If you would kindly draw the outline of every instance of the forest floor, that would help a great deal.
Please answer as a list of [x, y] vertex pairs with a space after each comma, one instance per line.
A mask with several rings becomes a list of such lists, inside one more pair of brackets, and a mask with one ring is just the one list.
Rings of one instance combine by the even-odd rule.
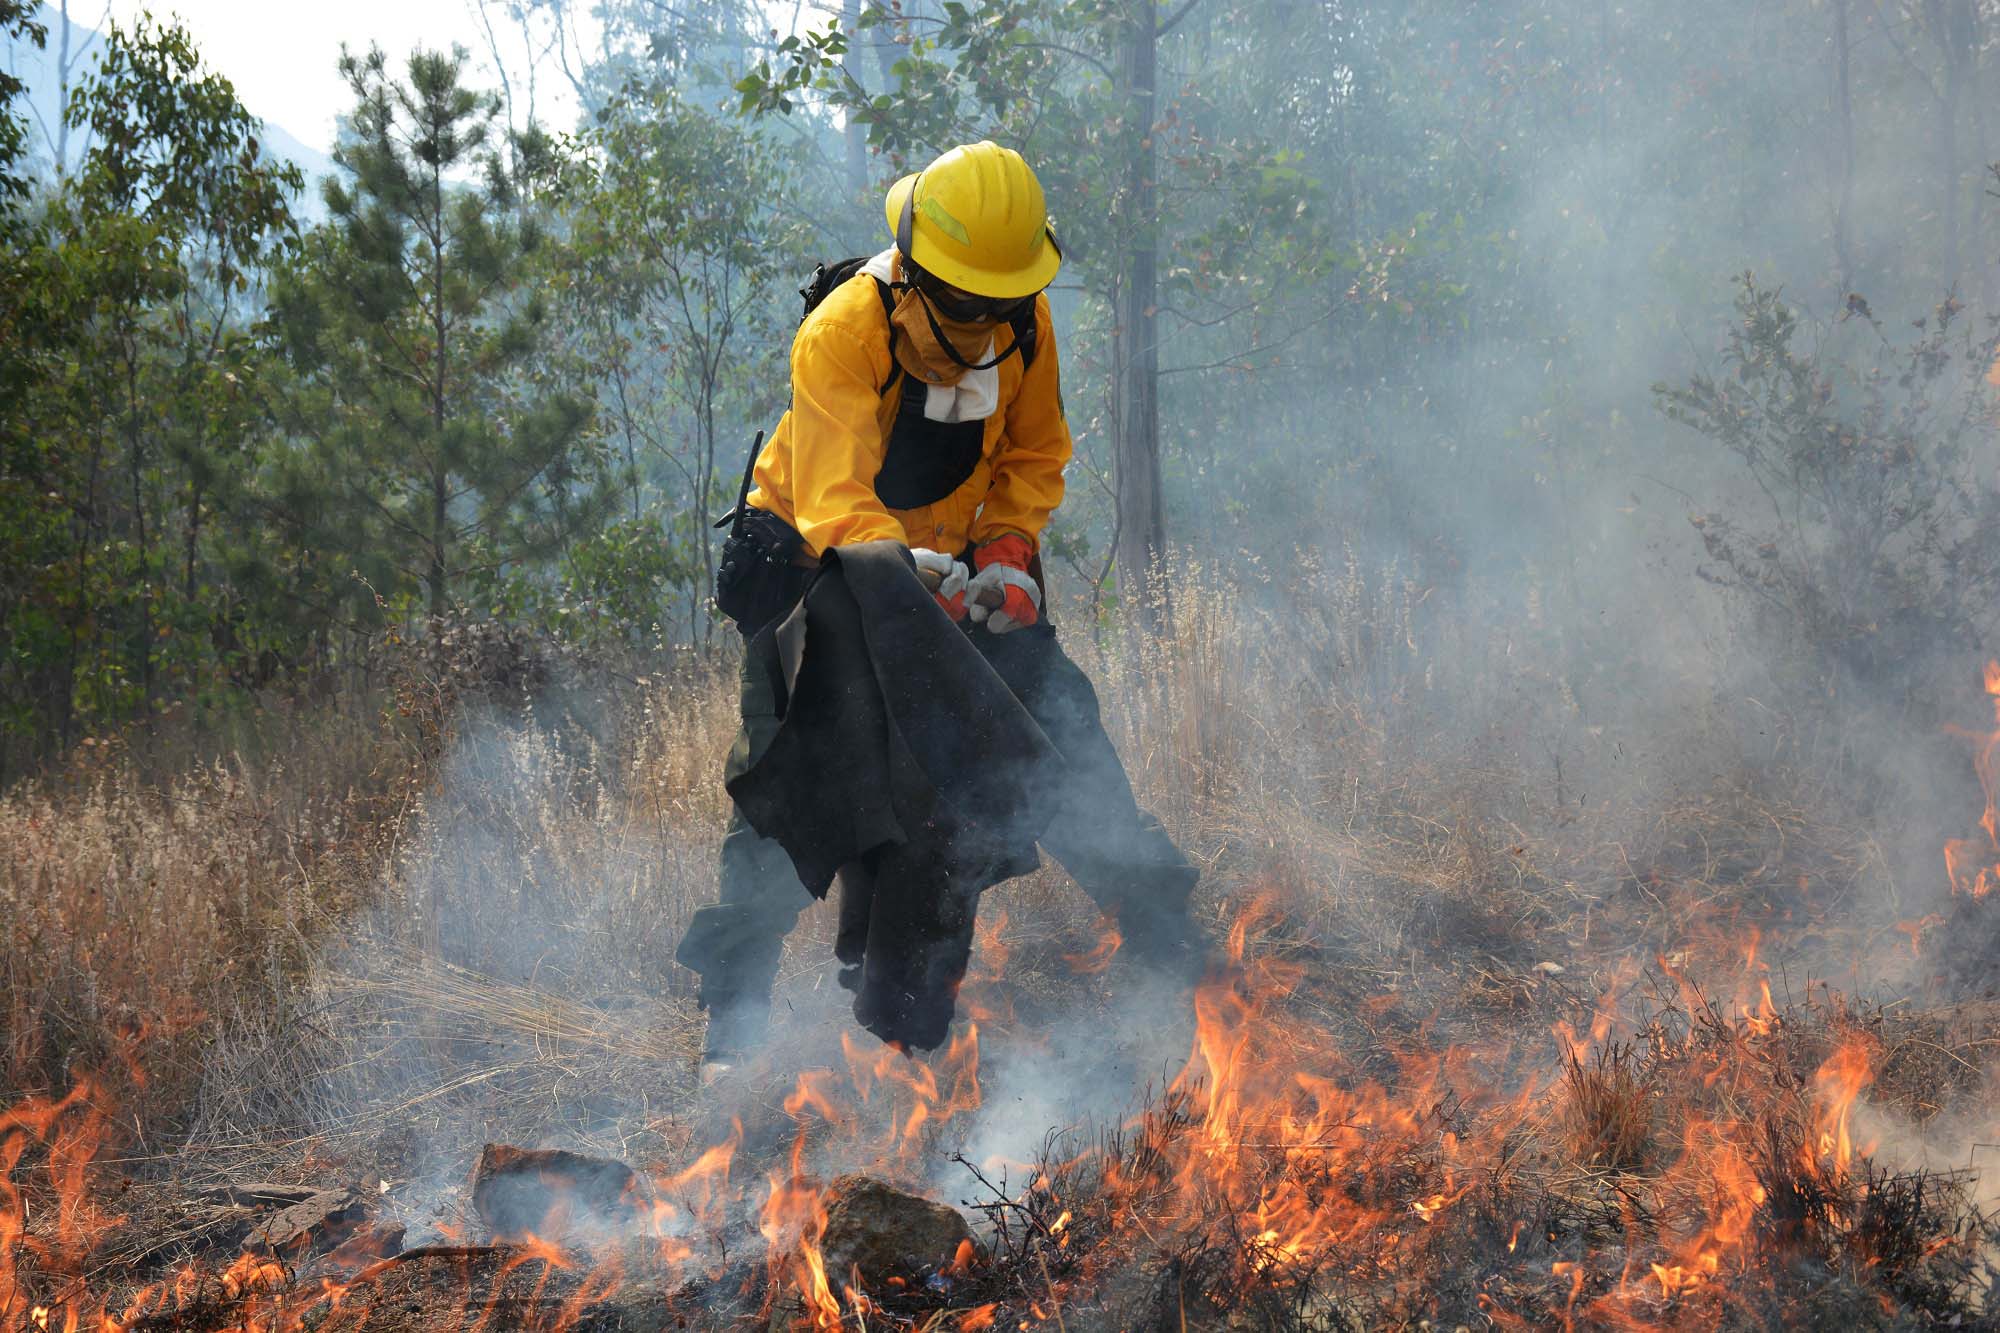
[[[1457, 685], [1385, 687], [1381, 645], [1330, 622], [1307, 643], [1190, 596], [1169, 641], [1136, 655], [1074, 637], [1144, 801], [1205, 870], [1198, 904], [1215, 956], [1192, 993], [1140, 972], [1055, 867], [989, 893], [951, 1046], [911, 1059], [855, 1030], [834, 977], [828, 909], [809, 910], [789, 947], [772, 1043], [754, 1064], [705, 1089], [694, 1071], [701, 1022], [670, 954], [690, 910], [709, 894], [724, 811], [715, 772], [735, 724], [727, 674], [693, 666], [620, 691], [546, 690], [530, 710], [492, 708], [438, 675], [400, 684], [391, 707], [275, 714], [226, 760], [163, 767], [113, 738], [81, 749], [65, 771], [0, 797], [0, 896], [13, 1109], [0, 1124], [0, 1328], [319, 1329], [989, 1328], [1992, 1327], [1997, 1175], [2000, 896], [1975, 893], [1997, 853], [1979, 833], [1957, 850], [1961, 882], [1906, 848], [1965, 833], [1981, 791], [1914, 831], [1853, 815], [1821, 773], [1694, 760], [1585, 792], [1609, 767], [1529, 775], [1520, 731], [1463, 725], [1485, 702]], [[823, 1264], [826, 1186], [852, 1171], [961, 1207], [981, 1247], [876, 1283]], [[487, 1142], [563, 1148], [633, 1168], [617, 1205], [554, 1236], [496, 1244], [472, 1189]], [[273, 1219], [310, 1195], [327, 1216], [285, 1239]]]

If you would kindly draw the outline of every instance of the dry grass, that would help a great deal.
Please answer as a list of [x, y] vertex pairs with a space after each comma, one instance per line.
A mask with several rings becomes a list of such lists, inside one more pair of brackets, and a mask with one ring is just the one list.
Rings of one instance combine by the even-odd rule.
[[0, 996], [9, 1034], [3, 1080], [17, 1092], [61, 1090], [84, 1069], [122, 1081], [123, 1105], [143, 1138], [184, 1127], [202, 1074], [202, 1049], [225, 1016], [244, 1006], [261, 1008], [297, 984], [320, 929], [372, 895], [374, 877], [415, 795], [415, 777], [399, 739], [364, 712], [272, 717], [278, 757], [259, 762], [238, 755], [193, 765], [171, 780], [150, 785], [139, 777], [143, 766], [116, 737], [81, 748], [61, 771], [0, 794]]
[[734, 696], [719, 673], [705, 670], [653, 688], [568, 696], [553, 708], [465, 713], [422, 786], [371, 898], [315, 951], [307, 974], [277, 1010], [241, 1016], [211, 1052], [199, 1130], [214, 1146], [252, 1153], [274, 1134], [340, 1160], [366, 1158], [381, 1174], [402, 1178], [458, 1170], [486, 1137], [561, 1138], [589, 1150], [648, 1155], [686, 1145], [687, 1074], [701, 1025], [671, 954], [692, 910], [712, 894], [716, 850], [725, 811], [716, 771], [735, 729]]
[[[1141, 798], [1206, 870], [1198, 906], [1219, 937], [1238, 927], [1268, 1107], [1228, 1127], [1279, 1145], [1305, 1072], [1376, 1116], [1341, 1157], [1251, 1146], [1237, 1186], [1190, 1189], [1178, 1174], [1209, 1122], [1201, 1084], [1158, 1093], [1140, 1120], [1118, 1119], [1157, 1069], [1112, 1068], [1113, 1047], [1168, 1024], [1121, 999], [1135, 979], [1074, 965], [1096, 939], [1095, 911], [1053, 867], [992, 893], [964, 1009], [979, 1015], [988, 1107], [898, 1142], [893, 1097], [848, 1095], [843, 1123], [810, 1122], [818, 1160], [970, 1188], [946, 1158], [1002, 1143], [1018, 1165], [1052, 1126], [1065, 1150], [1043, 1160], [1044, 1198], [1011, 1179], [1016, 1269], [996, 1268], [986, 1292], [1020, 1319], [1060, 1290], [1070, 1325], [1340, 1328], [1476, 1320], [1560, 1321], [1593, 1307], [1637, 1318], [1754, 1325], [1783, 1297], [1832, 1320], [1887, 1302], [1916, 1319], [1973, 1308], [1980, 1290], [1968, 1261], [1984, 1234], [1961, 1181], [1915, 1173], [1805, 1172], [1820, 1071], [1840, 1036], [1864, 1029], [1878, 1057], [1868, 1095], [1888, 1115], [1945, 1119], [1981, 1104], [2000, 1014], [1911, 956], [1927, 889], [1897, 879], [1881, 840], [1817, 781], [1750, 764], [1731, 745], [1731, 717], [1663, 696], [1677, 729], [1669, 746], [1649, 715], [1595, 727], [1558, 671], [1566, 650], [1532, 605], [1500, 635], [1493, 610], [1352, 562], [1259, 584], [1182, 571], [1166, 637], [1065, 621], [1065, 640], [1093, 678]], [[457, 1184], [484, 1139], [563, 1144], [671, 1172], [736, 1115], [783, 1138], [800, 1122], [779, 1103], [801, 1068], [848, 1079], [825, 912], [810, 912], [788, 948], [772, 1059], [719, 1102], [690, 1080], [699, 1020], [670, 954], [691, 910], [709, 897], [725, 805], [717, 774], [736, 723], [728, 669], [690, 665], [643, 685], [597, 685], [553, 671], [531, 709], [482, 704], [462, 679], [407, 691], [399, 726], [303, 728], [282, 764], [231, 759], [149, 786], [116, 751], [0, 799], [0, 917], [12, 940], [4, 983], [15, 1089], [61, 1090], [79, 1068], [145, 1071], [116, 1092], [138, 1126], [118, 1147], [161, 1191], [200, 1174], [384, 1178], [416, 1227], [460, 1220]], [[1768, 1200], [1725, 1282], [1673, 1293], [1647, 1266], [1681, 1264], [1715, 1214], [1715, 1124], [1730, 1155]], [[1296, 1260], [1272, 1261], [1243, 1194], [1279, 1189], [1344, 1203], [1380, 1220]], [[1079, 1219], [1060, 1247], [1049, 1229], [1065, 1207]], [[1884, 1003], [1835, 1002], [1824, 980]], [[762, 1162], [740, 1178], [753, 1208]]]

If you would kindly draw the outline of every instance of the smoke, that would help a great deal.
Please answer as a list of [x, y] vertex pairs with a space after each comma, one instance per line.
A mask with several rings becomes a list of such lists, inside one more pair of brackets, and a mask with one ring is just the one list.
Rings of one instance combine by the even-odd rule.
[[[1351, 268], [1312, 290], [1327, 334], [1285, 344], [1254, 377], [1187, 375], [1166, 382], [1163, 416], [1195, 475], [1175, 502], [1178, 531], [1214, 562], [1249, 553], [1246, 590], [1301, 662], [1401, 737], [1451, 736], [1516, 769], [1539, 802], [1591, 813], [1619, 843], [1643, 843], [1665, 810], [1740, 779], [1811, 785], [1826, 810], [1864, 819], [1884, 847], [1889, 893], [1858, 895], [1851, 924], [1888, 908], [1914, 917], [1943, 894], [1936, 847], [1978, 814], [1965, 749], [1941, 730], [1982, 724], [1975, 676], [1992, 620], [1880, 626], [1896, 668], [1873, 676], [1846, 670], [1753, 586], [1728, 590], [1692, 519], [1718, 515], [1794, 535], [1834, 588], [1870, 579], [1878, 554], [1814, 517], [1816, 496], [1768, 491], [1723, 444], [1666, 418], [1653, 391], [1705, 372], [1731, 382], [1732, 278], [1750, 271], [1802, 314], [1797, 346], [1826, 376], [1845, 423], [1866, 422], [1863, 392], [1882, 341], [1903, 342], [1949, 291], [1977, 304], [1992, 281], [1990, 207], [1971, 200], [1985, 151], [1962, 141], [1949, 196], [1926, 101], [1903, 99], [1912, 70], [1934, 58], [1921, 32], [1857, 27], [1836, 50], [1834, 6], [1697, 4], [1604, 10], [1345, 13], [1323, 34], [1268, 25], [1299, 46], [1294, 61], [1272, 57], [1274, 103], [1327, 94], [1305, 71], [1346, 66], [1355, 80], [1336, 121], [1303, 114], [1284, 139], [1350, 243], [1388, 275], [1358, 302]], [[1244, 336], [1230, 329], [1175, 332], [1175, 364], [1221, 361]], [[1969, 469], [1990, 476], [2000, 462], [1991, 430], [1967, 440]], [[1427, 99], [1392, 100], [1390, 70], [1428, 71]], [[1865, 297], [1877, 323], [1848, 315], [1850, 292]], [[1951, 196], [1963, 211], [1956, 223], [1933, 207]], [[1960, 354], [1952, 385], [1980, 371]], [[1880, 972], [1898, 977], [1898, 957], [1885, 947]], [[1943, 447], [1943, 435], [1926, 426], [1916, 444]]]
[[[1786, 964], [1889, 985], [1910, 980], [1895, 921], [1918, 916], [1944, 893], [1935, 847], [1963, 827], [1969, 775], [1889, 697], [1798, 698], [1793, 646], [1710, 582], [1691, 515], [1756, 512], [1766, 499], [1727, 452], [1659, 413], [1652, 387], [1723, 367], [1734, 274], [1755, 270], [1810, 316], [1806, 340], [1841, 364], [1858, 358], [1868, 326], [1834, 324], [1856, 288], [1890, 327], [1933, 305], [1953, 278], [1934, 245], [1910, 245], [1909, 107], [1870, 126], [1851, 181], [1824, 156], [1825, 52], [1814, 6], [1627, 6], [1604, 32], [1515, 32], [1526, 19], [1429, 13], [1370, 35], [1449, 73], [1413, 130], [1389, 95], [1357, 103], [1339, 134], [1301, 127], [1302, 171], [1331, 183], [1365, 169], [1340, 241], [1387, 264], [1387, 299], [1364, 309], [1348, 269], [1304, 298], [1324, 331], [1289, 342], [1277, 369], [1228, 382], [1193, 374], [1165, 381], [1163, 419], [1180, 461], [1173, 531], [1204, 558], [1175, 566], [1174, 629], [1163, 645], [1122, 645], [1074, 605], [1055, 607], [1067, 643], [1091, 673], [1142, 801], [1213, 868], [1199, 900], [1213, 929], [1224, 897], [1269, 891], [1317, 947], [1346, 964], [1418, 952], [1524, 970], [1557, 957], [1578, 917], [1674, 868], [1753, 896], [1773, 919], [1837, 898], [1834, 926], [1872, 931], [1864, 958], [1842, 938], [1773, 939]], [[847, 1050], [849, 996], [835, 984], [829, 909], [808, 910], [790, 944], [771, 1042], [745, 1070], [705, 1091], [692, 1071], [702, 1020], [670, 960], [690, 910], [713, 897], [721, 757], [734, 720], [686, 703], [686, 715], [466, 718], [396, 860], [382, 905], [314, 960], [311, 1078], [277, 1119], [330, 1140], [364, 1141], [428, 1208], [447, 1209], [481, 1143], [494, 1137], [628, 1158], [678, 1160], [743, 1123], [751, 1145], [772, 1150], [806, 1128], [814, 1170], [904, 1165], [946, 1191], [967, 1185], [938, 1143], [982, 1166], [1028, 1163], [1051, 1132], [1082, 1137], [1119, 1123], [1187, 1061], [1194, 1044], [1186, 989], [1120, 958], [1100, 981], [1066, 977], [1057, 957], [1091, 934], [1083, 899], [1058, 877], [989, 893], [981, 915], [1034, 919], [1003, 980], [1017, 1007], [980, 1025], [978, 1102], [914, 1149], [899, 1138], [913, 1103], [874, 1073], [864, 1098]], [[1854, 840], [1873, 849], [1808, 877], [1787, 859], [1812, 822], [1786, 801], [1825, 799], [1829, 819], [1849, 808], [1843, 783], [1880, 796]], [[1726, 820], [1758, 854], [1709, 865], [1691, 802], [1728, 803], [1784, 765], [1808, 772]], [[1884, 1131], [1923, 1161], [1970, 1161], [1981, 1125]], [[1224, 360], [1243, 339], [1236, 326], [1176, 336], [1174, 360]], [[820, 1078], [847, 1124], [783, 1109], [801, 1074]], [[1436, 154], [1398, 158], [1361, 139], [1394, 129]], [[1844, 197], [1850, 258], [1834, 255], [1830, 208]], [[1563, 904], [1563, 915], [1493, 887], [1526, 883]], [[1594, 847], [1537, 855], [1587, 820]], [[890, 1069], [944, 1069], [938, 1052]]]
[[[1921, 1122], [1865, 1098], [1855, 1103], [1854, 1130], [1856, 1141], [1868, 1146], [1871, 1159], [1888, 1171], [1962, 1176], [1971, 1183], [1971, 1202], [1985, 1213], [2000, 1205], [2000, 1172], [1996, 1172], [1993, 1153], [2000, 1152], [2000, 1125], [1988, 1109], [1991, 1099], [1982, 1092], [1968, 1105], [1954, 1107]], [[1981, 1088], [1990, 1087], [1991, 1070], [1975, 1075]]]
[[375, 895], [312, 942], [294, 1002], [279, 1015], [246, 1015], [209, 1056], [205, 1137], [304, 1138], [324, 1156], [385, 1180], [415, 1239], [434, 1226], [466, 1227], [470, 1173], [484, 1143], [505, 1142], [636, 1160], [664, 1160], [687, 1145], [696, 1111], [692, 1055], [701, 1025], [670, 960], [692, 906], [713, 889], [715, 800], [674, 786], [685, 749], [719, 753], [716, 723], [699, 694], [673, 719], [648, 725], [649, 700], [608, 690], [546, 697], [526, 711], [472, 706], [461, 716], [432, 776], [385, 827], [398, 831]]
[[[1192, 991], [1185, 981], [1126, 960], [1112, 964], [1102, 1001], [1057, 1011], [1046, 1022], [982, 1041], [982, 1103], [963, 1130], [961, 1153], [997, 1183], [1004, 1178], [1017, 1187], [1026, 1184], [1039, 1149], [1046, 1143], [1067, 1143], [1072, 1151], [1091, 1144], [1099, 1134], [1129, 1122], [1189, 1064], [1196, 1043]], [[962, 1168], [941, 1161], [932, 1168], [934, 1187], [941, 1191], [964, 1191], [969, 1183]]]
[[[855, 1032], [832, 952], [832, 905], [809, 907], [790, 941], [768, 1044], [722, 1082], [703, 1088], [695, 1064], [704, 1021], [671, 957], [692, 910], [713, 898], [722, 807], [719, 764], [734, 722], [731, 694], [701, 689], [640, 697], [607, 688], [551, 696], [524, 710], [473, 706], [457, 719], [432, 779], [413, 797], [375, 902], [313, 947], [293, 1012], [244, 1023], [211, 1054], [207, 1138], [305, 1136], [327, 1157], [381, 1178], [412, 1243], [481, 1229], [471, 1210], [471, 1170], [489, 1141], [613, 1158], [669, 1175], [705, 1148], [741, 1136], [746, 1149], [732, 1176], [753, 1214], [766, 1165], [805, 1132], [814, 1173], [883, 1169], [963, 1193], [970, 1179], [939, 1153], [949, 1143], [980, 1163], [1027, 1162], [1052, 1128], [1112, 1124], [1187, 1059], [1186, 994], [1140, 976], [1121, 958], [1107, 975], [1073, 978], [1060, 953], [1089, 949], [1092, 912], [1051, 874], [1036, 877], [1038, 957], [1027, 960], [1061, 996], [1044, 1015], [987, 1022], [965, 1069], [981, 1091], [956, 1094], [959, 1066], [945, 1049], [906, 1058]], [[831, 1114], [785, 1108], [786, 1096], [805, 1085], [825, 1089]], [[917, 1111], [951, 1121], [944, 1136], [903, 1133]], [[1005, 889], [986, 905], [990, 925], [1016, 895]], [[679, 1235], [692, 1224], [683, 1217], [646, 1223]], [[974, 985], [1000, 964], [982, 952]]]
[[[1382, 291], [1357, 300], [1347, 268], [1295, 300], [1327, 319], [1325, 335], [1288, 343], [1250, 380], [1198, 374], [1166, 381], [1167, 427], [1197, 473], [1177, 502], [1179, 529], [1198, 549], [1252, 549], [1268, 569], [1296, 563], [1300, 548], [1432, 591], [1421, 620], [1452, 621], [1465, 641], [1506, 641], [1508, 670], [1540, 674], [1547, 688], [1469, 693], [1450, 721], [1469, 730], [1495, 724], [1565, 736], [1571, 768], [1594, 765], [1592, 787], [1607, 786], [1612, 751], [1680, 733], [1674, 767], [1697, 770], [1798, 755], [1792, 732], [1759, 728], [1732, 704], [1746, 692], [1785, 710], [1783, 645], [1748, 620], [1746, 605], [1697, 577], [1705, 558], [1690, 515], [1761, 511], [1766, 499], [1728, 452], [1658, 412], [1652, 386], [1719, 369], [1736, 276], [1750, 270], [1802, 308], [1832, 364], [1851, 364], [1871, 335], [1862, 324], [1836, 329], [1850, 290], [1866, 294], [1888, 327], [1926, 312], [1954, 286], [1972, 295], [1992, 266], [1971, 256], [1963, 273], [1941, 273], [1945, 221], [1912, 218], [1913, 201], [1943, 198], [1934, 160], [1912, 152], [1927, 106], [1904, 102], [1896, 48], [1871, 29], [1834, 50], [1834, 6], [1704, 4], [1526, 12], [1412, 10], [1273, 13], [1265, 31], [1294, 54], [1266, 56], [1272, 103], [1300, 108], [1283, 146], [1329, 194], [1317, 201], [1345, 245], [1384, 247]], [[1241, 328], [1189, 332], [1170, 325], [1177, 363], [1221, 361], [1245, 339]], [[1430, 97], [1396, 101], [1396, 72], [1428, 73]], [[1349, 71], [1334, 117], [1327, 116], [1327, 68]], [[1829, 130], [1858, 117], [1851, 163]], [[1985, 168], [1969, 147], [1954, 168], [1969, 185]], [[1844, 57], [1854, 107], [1839, 105], [1834, 79]], [[1267, 321], [1282, 328], [1294, 310], [1276, 300]]]

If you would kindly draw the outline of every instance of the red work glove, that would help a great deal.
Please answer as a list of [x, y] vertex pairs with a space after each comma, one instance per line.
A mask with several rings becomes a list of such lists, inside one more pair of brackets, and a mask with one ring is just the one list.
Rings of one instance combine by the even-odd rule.
[[983, 623], [991, 633], [1001, 634], [1038, 623], [1042, 591], [1028, 572], [1034, 549], [1026, 539], [1010, 533], [976, 548], [973, 558], [978, 573], [971, 581], [969, 591], [970, 614], [975, 623]]
[[911, 554], [920, 578], [932, 591], [941, 608], [953, 622], [963, 621], [968, 613], [968, 593], [970, 573], [964, 563], [942, 553], [924, 548], [911, 548]]

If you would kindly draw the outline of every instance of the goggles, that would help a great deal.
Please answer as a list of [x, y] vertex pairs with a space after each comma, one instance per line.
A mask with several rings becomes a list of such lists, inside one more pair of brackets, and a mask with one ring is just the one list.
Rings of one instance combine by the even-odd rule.
[[975, 295], [955, 296], [946, 292], [942, 283], [929, 273], [919, 270], [915, 276], [915, 285], [925, 298], [947, 318], [968, 323], [1006, 321], [1034, 299], [1033, 295], [1013, 298], [994, 298]]

